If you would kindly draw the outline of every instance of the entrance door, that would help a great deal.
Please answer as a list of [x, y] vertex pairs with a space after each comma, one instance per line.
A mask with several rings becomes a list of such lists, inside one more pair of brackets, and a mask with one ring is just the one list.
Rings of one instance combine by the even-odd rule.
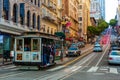
[[41, 62], [41, 39], [39, 38], [32, 38], [31, 41], [31, 62]]
[[14, 49], [15, 47], [15, 53], [14, 58], [15, 62], [19, 62], [24, 61], [24, 44], [23, 46], [24, 42], [23, 44], [24, 40], [23, 38], [16, 38], [15, 40], [15, 44]]

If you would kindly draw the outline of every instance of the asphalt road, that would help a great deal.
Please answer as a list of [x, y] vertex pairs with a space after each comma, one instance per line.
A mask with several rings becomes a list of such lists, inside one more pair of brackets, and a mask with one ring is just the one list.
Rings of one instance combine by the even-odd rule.
[[8, 65], [0, 67], [0, 80], [120, 80], [120, 67], [119, 67], [120, 65], [108, 65], [107, 61], [108, 55], [109, 45], [110, 47], [109, 43], [103, 46], [104, 51], [102, 52], [93, 52], [85, 57], [82, 57], [85, 55], [83, 54], [80, 56], [75, 58], [74, 60], [67, 63], [66, 64], [57, 66], [53, 68], [52, 66], [51, 68], [38, 71], [39, 70], [21, 70], [17, 67], [13, 65]]
[[107, 51], [109, 48], [109, 46], [107, 45], [105, 46], [104, 47], [104, 51], [102, 52], [93, 52], [85, 57], [81, 59], [76, 61], [76, 63], [73, 63], [68, 65], [64, 64], [66, 65], [61, 65], [56, 67], [43, 70], [38, 71], [32, 70], [18, 70], [20, 69], [13, 65], [2, 66], [0, 69], [0, 80], [102, 80], [100, 79], [105, 80], [119, 80], [120, 78], [120, 69], [119, 65], [108, 65], [107, 62]]

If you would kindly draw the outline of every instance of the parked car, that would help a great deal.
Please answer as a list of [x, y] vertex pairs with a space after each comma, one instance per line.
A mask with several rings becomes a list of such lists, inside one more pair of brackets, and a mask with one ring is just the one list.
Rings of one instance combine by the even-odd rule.
[[109, 53], [108, 58], [108, 64], [120, 64], [120, 51], [118, 50], [113, 50]]
[[102, 51], [102, 46], [98, 43], [94, 45], [93, 51], [96, 52], [102, 52], [103, 50]]
[[85, 43], [83, 42], [78, 42], [77, 44], [79, 48], [85, 47]]
[[81, 51], [78, 47], [76, 43], [73, 43], [69, 48], [67, 52], [66, 50], [66, 56], [79, 56], [81, 53]]

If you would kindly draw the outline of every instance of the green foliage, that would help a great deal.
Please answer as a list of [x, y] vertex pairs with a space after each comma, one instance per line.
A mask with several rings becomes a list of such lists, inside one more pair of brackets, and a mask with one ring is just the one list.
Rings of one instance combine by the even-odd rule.
[[107, 22], [104, 21], [100, 23], [99, 22], [98, 26], [97, 26], [100, 31], [101, 32], [105, 30], [103, 29], [105, 29], [109, 26]]
[[65, 34], [62, 32], [56, 32], [55, 35], [61, 38], [65, 39]]
[[88, 26], [87, 31], [88, 35], [87, 33], [88, 37], [94, 37], [96, 35], [100, 35], [100, 33], [106, 29], [109, 25], [105, 20], [100, 19], [98, 22], [98, 25], [96, 26]]
[[115, 19], [111, 19], [109, 23], [109, 25], [114, 26], [117, 24], [117, 20]]

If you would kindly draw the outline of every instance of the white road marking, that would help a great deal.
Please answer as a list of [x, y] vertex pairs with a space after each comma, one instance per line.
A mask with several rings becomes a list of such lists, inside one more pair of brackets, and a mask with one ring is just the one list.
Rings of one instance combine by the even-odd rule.
[[70, 72], [75, 69], [79, 67], [77, 66], [72, 66], [72, 67], [64, 69], [64, 72]]
[[107, 47], [103, 53], [101, 57], [95, 66], [96, 68], [98, 66], [104, 56], [106, 52], [109, 47], [108, 45]]
[[71, 69], [71, 70], [76, 68], [78, 66], [73, 66], [69, 68]]
[[64, 66], [60, 66], [53, 68], [46, 71], [53, 71], [58, 70], [62, 68], [64, 68]]
[[118, 74], [117, 68], [110, 68], [110, 72], [109, 70], [110, 73]]
[[[86, 58], [84, 58], [84, 59], [80, 64], [80, 65], [85, 64], [88, 60], [89, 62], [90, 58], [94, 58], [92, 57], [96, 55], [94, 54], [90, 54], [90, 56]], [[77, 63], [76, 62], [76, 64], [77, 64]]]
[[98, 67], [92, 67], [86, 72], [96, 72], [98, 69]]
[[76, 71], [82, 67], [83, 66], [78, 66], [77, 68], [72, 70], [73, 72]]

